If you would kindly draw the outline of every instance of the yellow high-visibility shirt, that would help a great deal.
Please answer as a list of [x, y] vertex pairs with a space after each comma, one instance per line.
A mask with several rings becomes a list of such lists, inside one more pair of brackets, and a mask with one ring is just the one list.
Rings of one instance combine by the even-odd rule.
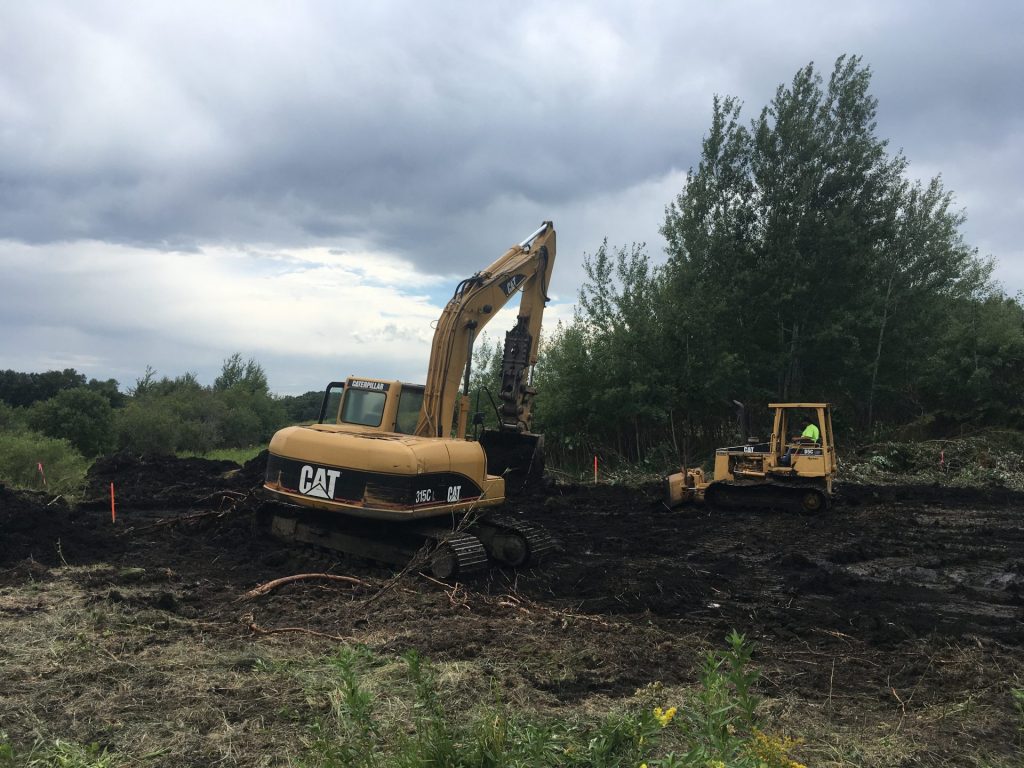
[[807, 438], [815, 442], [819, 441], [820, 437], [820, 430], [815, 424], [809, 424], [802, 433], [802, 437]]

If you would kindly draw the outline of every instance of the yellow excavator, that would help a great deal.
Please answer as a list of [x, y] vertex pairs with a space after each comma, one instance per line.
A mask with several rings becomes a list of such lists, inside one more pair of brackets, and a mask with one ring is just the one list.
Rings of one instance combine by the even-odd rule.
[[[317, 424], [282, 428], [271, 439], [264, 489], [293, 509], [274, 516], [273, 529], [278, 536], [400, 564], [426, 544], [433, 548], [429, 566], [437, 577], [446, 578], [486, 567], [489, 558], [516, 568], [540, 557], [555, 545], [543, 530], [489, 510], [503, 503], [508, 492], [524, 490], [539, 480], [543, 469], [543, 438], [531, 432], [533, 396], [532, 374], [537, 358], [541, 323], [556, 252], [556, 236], [552, 222], [546, 223], [483, 270], [460, 282], [438, 321], [433, 339], [425, 385], [356, 376], [328, 385]], [[478, 440], [467, 438], [473, 341], [486, 324], [518, 291], [521, 295], [517, 324], [506, 334], [497, 404], [499, 428], [483, 431]], [[310, 511], [298, 515], [294, 506]]]
[[[716, 449], [713, 479], [707, 480], [703, 469], [683, 469], [665, 479], [665, 502], [670, 508], [689, 502], [701, 502], [719, 508], [758, 507], [795, 510], [814, 513], [827, 509], [833, 501], [832, 485], [837, 465], [830, 405], [826, 403], [776, 403], [768, 405], [774, 412], [773, 427], [768, 443], [749, 438], [746, 444]], [[787, 439], [795, 426], [805, 424], [815, 427]]]

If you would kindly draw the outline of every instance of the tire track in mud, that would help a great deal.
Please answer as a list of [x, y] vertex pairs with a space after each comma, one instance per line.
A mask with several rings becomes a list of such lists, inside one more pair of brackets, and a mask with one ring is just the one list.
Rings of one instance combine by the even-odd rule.
[[938, 500], [932, 487], [922, 491], [923, 501], [913, 502], [914, 489], [902, 488], [877, 503], [842, 504], [816, 517], [756, 510], [722, 511], [694, 508], [672, 513], [658, 506], [653, 488], [646, 496], [621, 489], [583, 487], [534, 507], [520, 506], [520, 513], [555, 530], [566, 546], [559, 559], [525, 583], [533, 596], [600, 613], [647, 613], [664, 622], [707, 623], [720, 629], [748, 628], [767, 635], [802, 635], [815, 630], [845, 633], [881, 645], [933, 634], [949, 637], [979, 635], [1017, 646], [1024, 643], [1024, 513], [1014, 497], [994, 499], [990, 493], [956, 491], [948, 501]]

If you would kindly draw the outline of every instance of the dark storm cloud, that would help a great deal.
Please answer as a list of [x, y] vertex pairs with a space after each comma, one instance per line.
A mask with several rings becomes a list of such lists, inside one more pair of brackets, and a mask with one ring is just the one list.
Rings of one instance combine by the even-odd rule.
[[194, 22], [216, 27], [218, 19], [200, 19], [198, 6], [175, 16], [136, 8], [136, 18], [121, 19], [125, 7], [34, 7], [5, 14], [21, 42], [4, 53], [5, 132], [0, 146], [5, 173], [0, 192], [0, 234], [29, 242], [83, 238], [173, 246], [210, 240], [280, 242], [341, 236], [376, 239], [384, 247], [406, 249], [424, 241], [433, 221], [454, 212], [485, 208], [501, 195], [514, 194], [553, 208], [668, 171], [667, 139], [679, 126], [661, 107], [661, 95], [641, 88], [640, 69], [608, 73], [606, 88], [594, 78], [603, 59], [611, 67], [629, 52], [589, 47], [618, 44], [613, 25], [574, 10], [563, 24], [580, 24], [576, 43], [544, 27], [552, 20], [543, 12], [513, 15], [510, 25], [470, 7], [446, 14], [413, 5], [348, 13], [327, 4], [309, 6], [281, 30], [257, 18], [243, 35], [195, 32]]
[[[541, 217], [578, 223], [597, 201], [695, 164], [715, 93], [741, 96], [749, 120], [797, 68], [813, 59], [826, 76], [838, 54], [861, 53], [874, 70], [881, 133], [927, 175], [939, 172], [963, 200], [988, 206], [1015, 198], [1024, 162], [1021, 150], [1022, 104], [1015, 94], [1024, 56], [1022, 5], [999, 3], [742, 4], [546, 4], [304, 3], [288, 9], [252, 4], [9, 4], [0, 16], [0, 237], [34, 243], [83, 238], [179, 249], [217, 242], [290, 245], [348, 239], [396, 252], [439, 272], [466, 271], [466, 250], [488, 254], [517, 239]], [[609, 234], [614, 241], [647, 240], [654, 254], [661, 248], [656, 229], [669, 195], [649, 202], [651, 214], [641, 222], [608, 214], [603, 231], [561, 232], [573, 260]], [[1013, 254], [1016, 224], [1007, 213], [971, 209], [972, 234], [1000, 253]], [[1002, 146], [997, 162], [985, 150]]]

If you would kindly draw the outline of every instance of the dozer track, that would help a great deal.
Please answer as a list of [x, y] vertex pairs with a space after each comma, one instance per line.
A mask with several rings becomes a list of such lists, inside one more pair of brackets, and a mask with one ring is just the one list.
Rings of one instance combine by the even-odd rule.
[[713, 483], [705, 490], [704, 499], [709, 506], [725, 509], [765, 508], [804, 513], [817, 513], [827, 509], [831, 502], [825, 490], [817, 485], [789, 483], [757, 483], [745, 484], [722, 481]]

